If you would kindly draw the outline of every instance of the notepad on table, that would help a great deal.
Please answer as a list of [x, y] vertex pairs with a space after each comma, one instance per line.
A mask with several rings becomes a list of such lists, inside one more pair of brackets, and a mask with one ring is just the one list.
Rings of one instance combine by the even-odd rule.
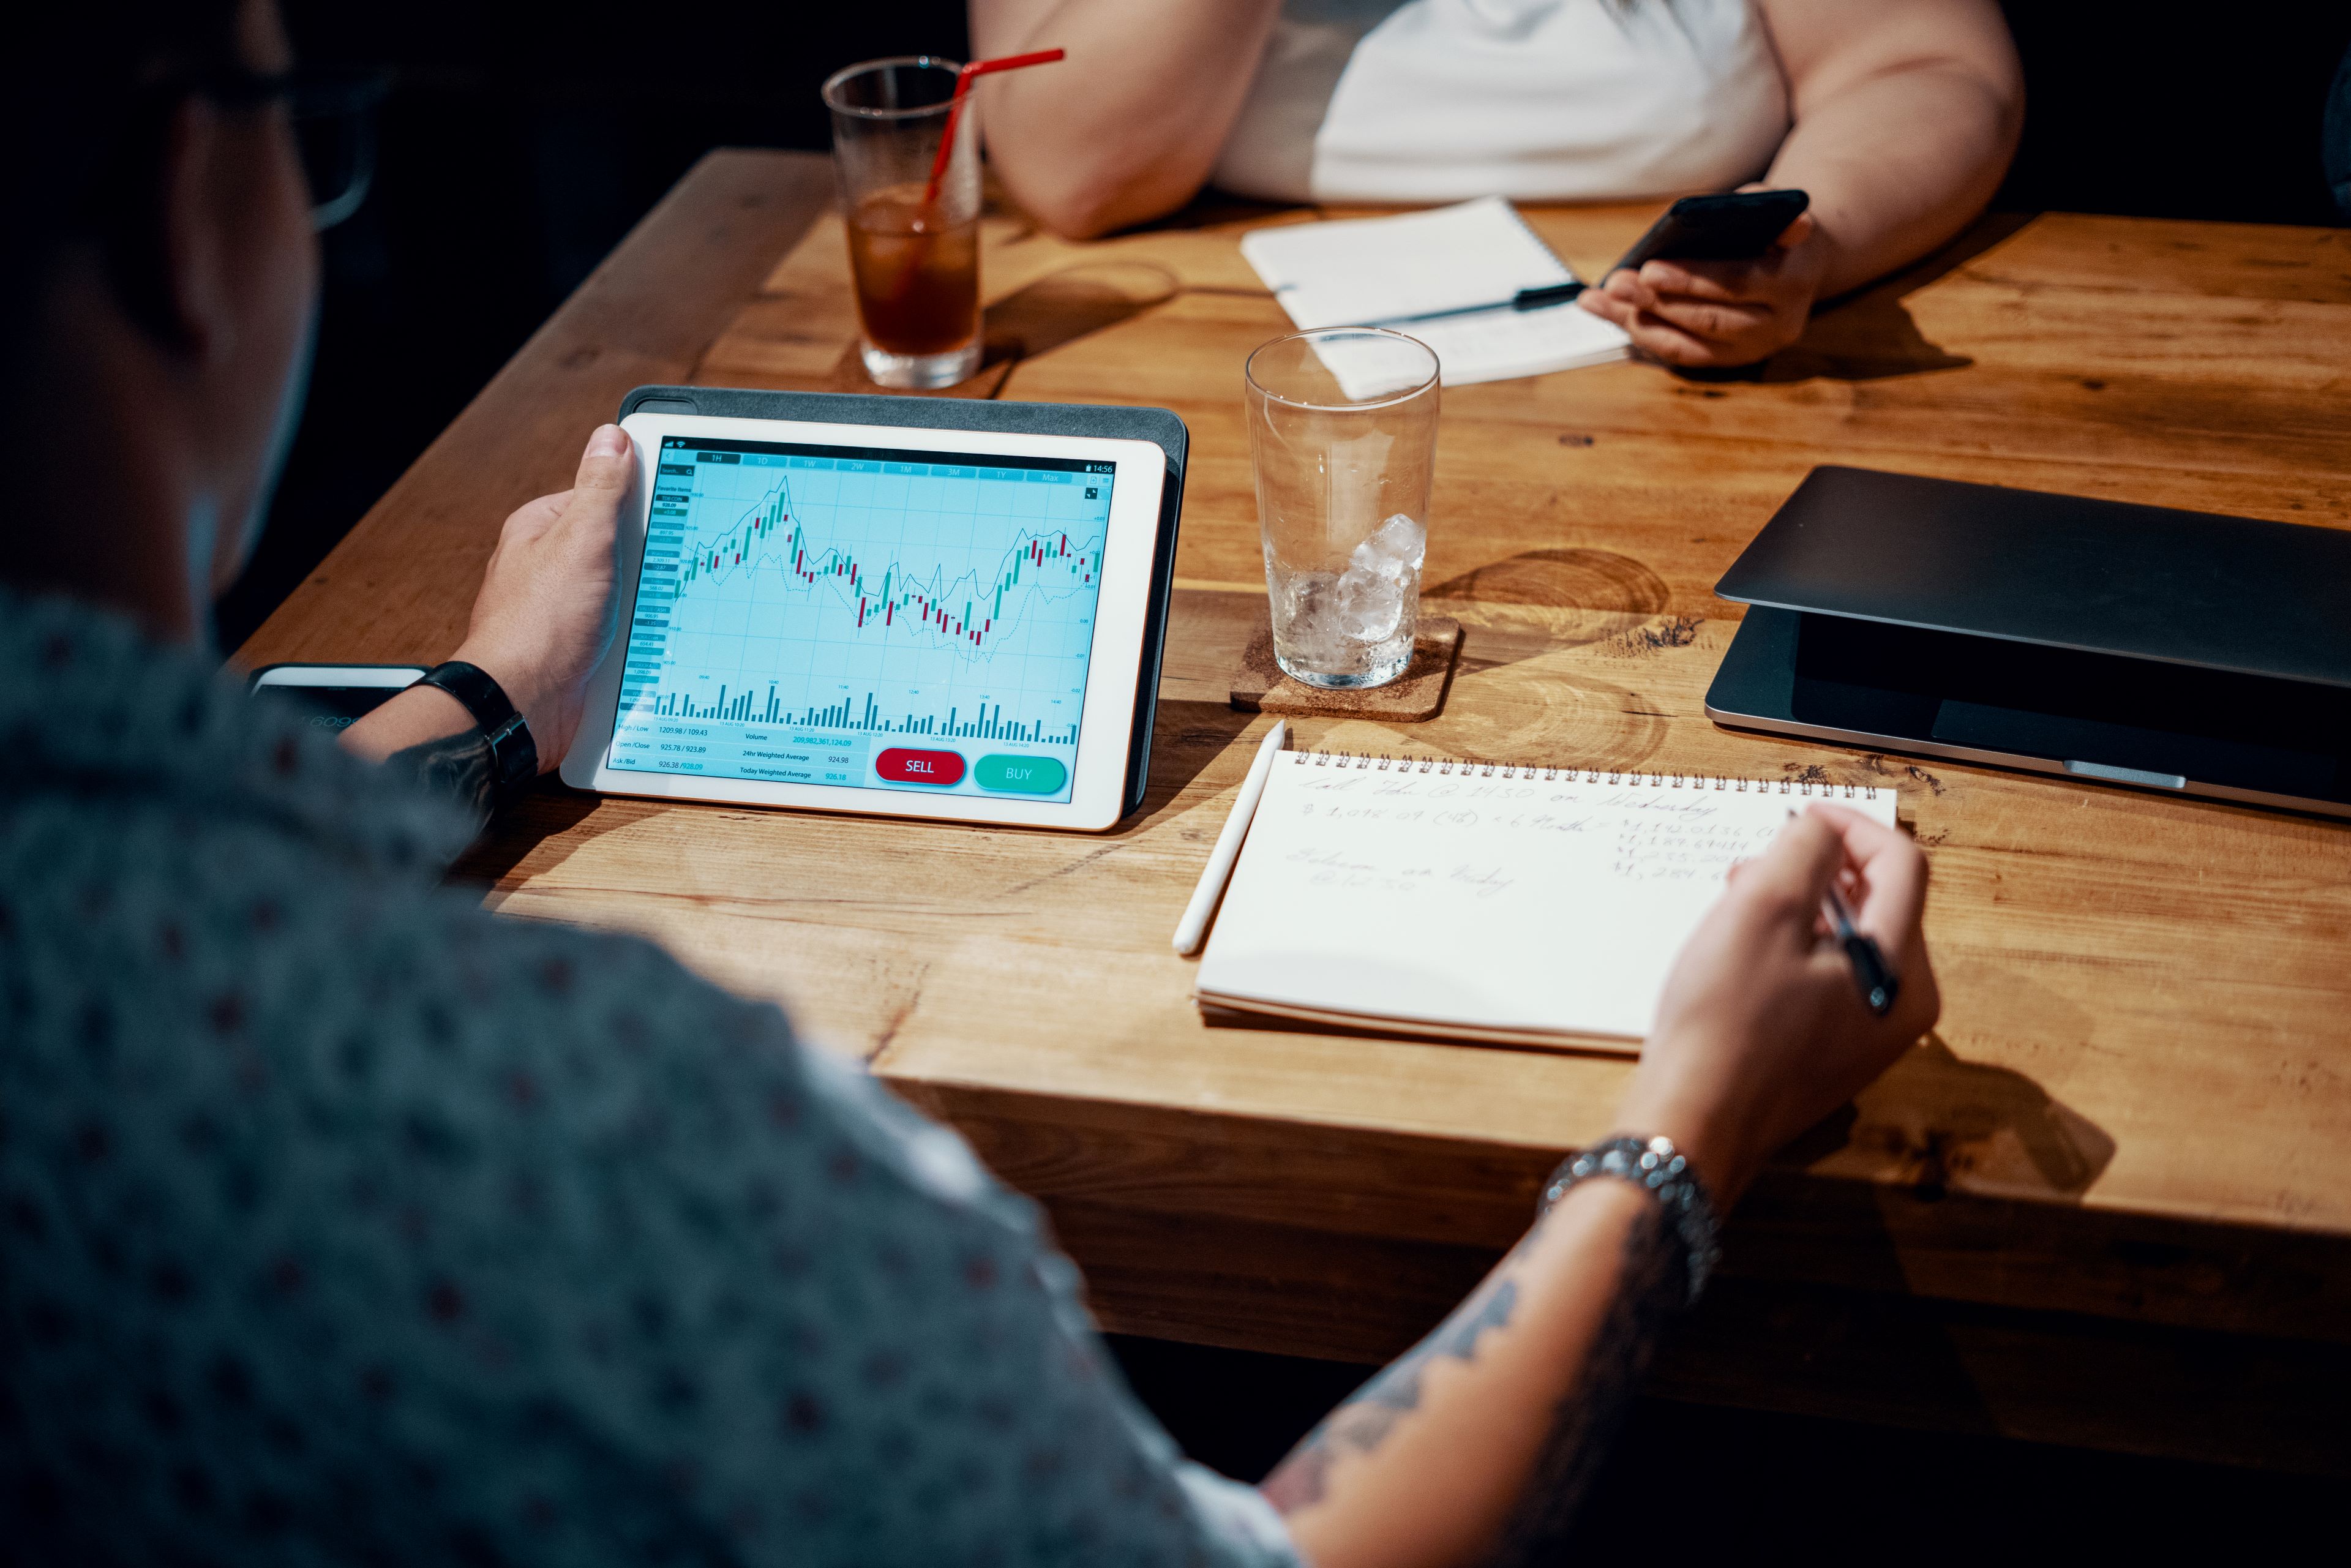
[[[1520, 290], [1573, 282], [1575, 275], [1528, 227], [1507, 200], [1489, 196], [1455, 205], [1387, 217], [1290, 225], [1253, 230], [1239, 241], [1242, 253], [1301, 329], [1384, 323], [1426, 343], [1437, 354], [1445, 384], [1463, 384], [1531, 375], [1604, 362], [1625, 356], [1631, 341], [1623, 329], [1571, 302], [1520, 311], [1507, 307], [1422, 319], [1429, 313], [1509, 301]], [[1352, 397], [1373, 395], [1355, 385], [1343, 354], [1324, 354], [1325, 362]]]
[[1276, 759], [1196, 975], [1199, 1004], [1323, 1022], [1505, 1043], [1639, 1048], [1674, 956], [1720, 891], [1730, 864], [1761, 853], [1792, 811], [1819, 798], [1894, 824], [1894, 789], [1287, 752]]

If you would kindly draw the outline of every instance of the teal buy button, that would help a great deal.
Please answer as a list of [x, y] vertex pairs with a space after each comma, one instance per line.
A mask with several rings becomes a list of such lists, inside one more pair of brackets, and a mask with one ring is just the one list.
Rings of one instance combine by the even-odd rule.
[[1050, 757], [994, 754], [981, 757], [975, 765], [974, 780], [983, 789], [999, 792], [1013, 792], [1046, 795], [1059, 792], [1066, 783], [1067, 770], [1063, 763]]

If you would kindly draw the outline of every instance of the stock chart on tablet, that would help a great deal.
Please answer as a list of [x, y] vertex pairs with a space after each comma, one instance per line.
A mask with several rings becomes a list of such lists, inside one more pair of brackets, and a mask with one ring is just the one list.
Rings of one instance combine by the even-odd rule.
[[609, 766], [634, 771], [1067, 801], [1074, 772], [1114, 467], [1108, 462], [665, 437], [660, 453]]

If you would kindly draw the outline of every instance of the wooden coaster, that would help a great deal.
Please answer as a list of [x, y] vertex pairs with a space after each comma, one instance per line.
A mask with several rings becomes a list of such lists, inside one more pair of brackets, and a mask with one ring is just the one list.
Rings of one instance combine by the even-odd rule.
[[1423, 615], [1419, 621], [1412, 662], [1403, 676], [1384, 685], [1366, 688], [1326, 689], [1304, 685], [1281, 671], [1274, 656], [1270, 625], [1260, 624], [1247, 649], [1229, 694], [1230, 706], [1242, 711], [1318, 717], [1366, 717], [1399, 722], [1420, 722], [1438, 715], [1449, 687], [1461, 641], [1461, 627], [1456, 619]]

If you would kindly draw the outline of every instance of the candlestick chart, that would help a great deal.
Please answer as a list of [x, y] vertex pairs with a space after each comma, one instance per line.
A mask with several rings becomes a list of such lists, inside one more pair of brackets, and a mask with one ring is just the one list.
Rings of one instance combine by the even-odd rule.
[[[894, 559], [876, 568], [855, 549], [812, 538], [792, 513], [789, 479], [780, 479], [758, 506], [716, 539], [695, 538], [676, 578], [675, 600], [689, 599], [698, 582], [718, 587], [740, 574], [766, 571], [789, 576], [788, 587], [828, 590], [831, 604], [850, 620], [847, 630], [885, 632], [903, 623], [969, 660], [988, 657], [996, 644], [999, 624], [1008, 634], [1039, 601], [1068, 597], [1092, 584], [1100, 567], [1101, 535], [1073, 542], [1068, 528], [1014, 529], [991, 571], [967, 569], [949, 580], [946, 567], [935, 560], [920, 578]], [[649, 548], [685, 545], [684, 519], [669, 518], [649, 535]], [[1007, 595], [1011, 595], [1012, 617], [1006, 617]]]
[[1011, 741], [1075, 748], [1108, 525], [1110, 474], [890, 463], [664, 452], [630, 624], [621, 724], [674, 718]]

